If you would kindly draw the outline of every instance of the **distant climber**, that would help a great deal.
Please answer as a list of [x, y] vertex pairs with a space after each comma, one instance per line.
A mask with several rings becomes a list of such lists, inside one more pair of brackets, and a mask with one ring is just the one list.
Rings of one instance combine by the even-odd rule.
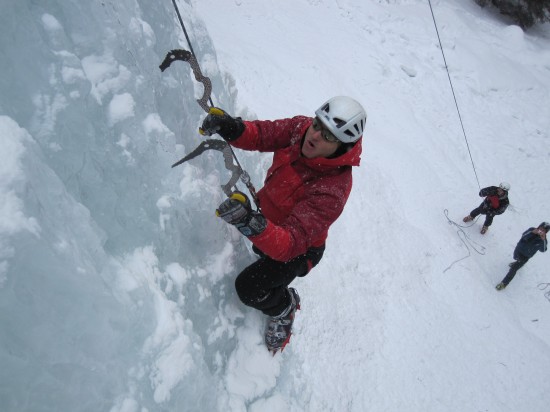
[[470, 214], [463, 218], [463, 222], [469, 222], [471, 221], [480, 214], [482, 214], [486, 216], [484, 224], [480, 232], [481, 234], [485, 234], [492, 223], [495, 215], [499, 215], [505, 212], [505, 211], [509, 205], [508, 192], [510, 189], [510, 184], [503, 182], [498, 186], [491, 186], [481, 189], [478, 196], [485, 197], [484, 201], [476, 208], [470, 212]]
[[501, 290], [507, 287], [514, 277], [519, 269], [527, 263], [527, 261], [535, 255], [537, 251], [544, 252], [547, 250], [547, 234], [550, 229], [550, 224], [546, 222], [542, 222], [537, 228], [531, 227], [525, 231], [517, 244], [513, 253], [514, 262], [509, 264], [510, 268], [508, 273], [500, 283], [496, 287], [497, 290]]

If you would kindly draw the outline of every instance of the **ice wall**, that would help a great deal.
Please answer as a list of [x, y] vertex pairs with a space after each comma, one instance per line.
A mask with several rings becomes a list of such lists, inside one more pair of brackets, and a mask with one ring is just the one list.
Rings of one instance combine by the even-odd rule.
[[[177, 62], [164, 75], [157, 67], [171, 48], [188, 47], [171, 3], [127, 0], [98, 2], [9, 0], [1, 5], [0, 24], [0, 152], [3, 158], [0, 177], [0, 410], [14, 411], [182, 410], [214, 410], [221, 378], [217, 375], [232, 345], [233, 322], [241, 318], [229, 278], [223, 276], [233, 269], [233, 245], [226, 241], [232, 236], [213, 216], [213, 209], [222, 195], [218, 185], [224, 178], [222, 157], [211, 153], [175, 170], [169, 166], [198, 144], [197, 128], [203, 112], [194, 100], [203, 93], [186, 63]], [[178, 3], [205, 74], [211, 76], [215, 91], [224, 90], [208, 35], [188, 3]], [[231, 108], [231, 96], [215, 94], [215, 101]]]

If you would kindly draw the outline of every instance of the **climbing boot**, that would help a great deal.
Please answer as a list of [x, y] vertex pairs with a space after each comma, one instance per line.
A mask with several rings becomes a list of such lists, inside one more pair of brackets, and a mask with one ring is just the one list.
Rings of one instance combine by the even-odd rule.
[[265, 342], [268, 349], [274, 356], [278, 350], [282, 351], [288, 343], [291, 337], [292, 327], [296, 311], [300, 309], [300, 298], [297, 292], [294, 288], [288, 288], [291, 298], [291, 303], [279, 316], [269, 317], [265, 333]]

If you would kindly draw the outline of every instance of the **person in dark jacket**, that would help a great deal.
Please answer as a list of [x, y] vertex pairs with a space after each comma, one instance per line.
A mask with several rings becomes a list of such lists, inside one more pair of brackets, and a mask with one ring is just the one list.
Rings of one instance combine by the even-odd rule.
[[481, 234], [485, 234], [492, 223], [494, 216], [502, 214], [506, 210], [509, 205], [508, 192], [510, 189], [510, 185], [503, 181], [498, 187], [494, 186], [490, 186], [482, 189], [479, 193], [479, 197], [485, 197], [484, 201], [476, 208], [470, 212], [471, 213], [462, 220], [466, 223], [471, 221], [480, 214], [482, 214], [486, 216], [484, 224], [480, 232]]
[[218, 207], [216, 214], [235, 227], [251, 241], [259, 259], [241, 272], [235, 282], [237, 294], [243, 303], [261, 311], [269, 317], [264, 340], [268, 348], [274, 354], [289, 342], [295, 311], [299, 308], [300, 298], [296, 290], [287, 286], [296, 278], [304, 276], [322, 259], [329, 228], [342, 212], [352, 188], [352, 167], [359, 166], [362, 147], [362, 138], [367, 115], [360, 103], [348, 97], [338, 96], [327, 101], [315, 113], [315, 117], [298, 116], [274, 121], [244, 121], [230, 116], [220, 108], [211, 108], [199, 131], [204, 135], [218, 134], [234, 147], [263, 152], [273, 152], [273, 162], [267, 173], [263, 187], [257, 192], [260, 210], [254, 211], [247, 196], [241, 192], [235, 192]]
[[550, 229], [550, 224], [546, 222], [542, 222], [537, 228], [531, 227], [524, 232], [514, 251], [513, 256], [515, 261], [509, 264], [510, 270], [501, 282], [496, 287], [497, 290], [502, 290], [510, 283], [518, 271], [528, 260], [534, 256], [537, 251], [544, 252], [547, 250], [547, 234]]

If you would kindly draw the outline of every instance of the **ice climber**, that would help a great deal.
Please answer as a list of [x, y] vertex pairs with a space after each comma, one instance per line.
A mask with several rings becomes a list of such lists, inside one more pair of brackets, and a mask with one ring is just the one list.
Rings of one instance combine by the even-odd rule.
[[484, 201], [468, 215], [462, 220], [466, 223], [471, 221], [480, 214], [482, 214], [486, 216], [484, 224], [480, 232], [481, 234], [485, 234], [492, 223], [494, 216], [504, 213], [509, 204], [508, 193], [510, 186], [507, 182], [502, 182], [498, 187], [494, 186], [490, 186], [482, 189], [479, 193], [479, 197], [485, 197]]
[[218, 134], [233, 146], [245, 150], [274, 153], [272, 164], [267, 172], [263, 187], [258, 192], [260, 211], [253, 210], [247, 196], [241, 192], [235, 192], [218, 207], [216, 214], [234, 226], [252, 242], [254, 251], [260, 258], [244, 269], [237, 277], [235, 283], [237, 293], [243, 303], [261, 311], [268, 317], [265, 333], [265, 343], [272, 353], [282, 350], [289, 341], [296, 310], [300, 308], [300, 298], [296, 290], [287, 286], [296, 278], [306, 276], [322, 259], [329, 228], [342, 213], [352, 187], [352, 166], [359, 166], [363, 136], [367, 115], [361, 104], [349, 97], [338, 96], [330, 99], [317, 110], [314, 117], [299, 116], [271, 121], [244, 121], [240, 118], [234, 118], [221, 109], [211, 108], [200, 129], [202, 135]]
[[547, 234], [550, 229], [550, 224], [546, 222], [542, 222], [537, 228], [531, 227], [525, 231], [517, 244], [513, 253], [514, 262], [509, 264], [510, 268], [509, 271], [502, 281], [496, 286], [496, 290], [501, 290], [507, 287], [514, 277], [519, 269], [526, 264], [528, 260], [534, 256], [537, 251], [544, 252], [547, 250]]

